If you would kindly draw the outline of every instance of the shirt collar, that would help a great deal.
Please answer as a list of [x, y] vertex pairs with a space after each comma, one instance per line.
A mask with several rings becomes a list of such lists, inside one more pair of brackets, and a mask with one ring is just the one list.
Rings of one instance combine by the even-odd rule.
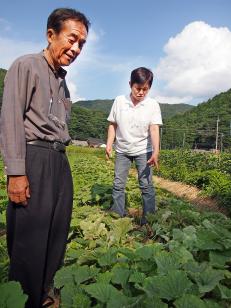
[[134, 105], [130, 97], [130, 94], [128, 94], [124, 97], [126, 97], [126, 103], [131, 106], [134, 107], [136, 107], [143, 106], [146, 102], [148, 98], [148, 96], [144, 97], [146, 98], [140, 102], [135, 106]]
[[60, 69], [56, 70], [48, 63], [48, 62], [44, 55], [44, 53], [42, 50], [40, 53], [48, 65], [50, 69], [51, 69], [57, 79], [59, 76], [62, 79], [64, 79], [67, 73], [67, 71], [61, 67], [58, 68]]

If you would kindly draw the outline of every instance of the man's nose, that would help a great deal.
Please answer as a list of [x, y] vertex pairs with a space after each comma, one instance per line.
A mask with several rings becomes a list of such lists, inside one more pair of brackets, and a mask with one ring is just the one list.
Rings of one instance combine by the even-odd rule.
[[79, 54], [81, 51], [79, 44], [79, 42], [75, 42], [74, 44], [73, 42], [71, 49], [75, 54]]

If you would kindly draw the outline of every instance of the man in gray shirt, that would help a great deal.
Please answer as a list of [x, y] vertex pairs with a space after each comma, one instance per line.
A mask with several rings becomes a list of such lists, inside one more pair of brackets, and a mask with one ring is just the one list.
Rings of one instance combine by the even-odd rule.
[[47, 307], [52, 301], [49, 292], [55, 273], [62, 263], [64, 255], [71, 217], [73, 196], [73, 186], [70, 168], [65, 152], [65, 147], [70, 141], [67, 125], [67, 121], [70, 115], [70, 97], [65, 80], [66, 71], [61, 67], [70, 65], [80, 53], [86, 40], [90, 24], [87, 18], [81, 13], [72, 9], [61, 8], [54, 10], [48, 18], [47, 27], [47, 34], [48, 46], [41, 53], [22, 56], [15, 61], [8, 71], [5, 79], [1, 119], [1, 149], [8, 181], [7, 191], [9, 198], [9, 204], [7, 210], [7, 241], [10, 260], [9, 279], [19, 281], [25, 292], [29, 296], [26, 306], [32, 308]]

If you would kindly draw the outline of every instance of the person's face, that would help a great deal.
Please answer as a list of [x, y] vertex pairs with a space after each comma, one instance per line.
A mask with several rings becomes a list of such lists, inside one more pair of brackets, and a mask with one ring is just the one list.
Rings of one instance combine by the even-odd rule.
[[53, 64], [56, 69], [62, 66], [67, 66], [71, 64], [76, 58], [80, 54], [87, 37], [87, 32], [86, 28], [83, 23], [75, 20], [66, 20], [63, 24], [62, 30], [58, 34], [52, 29], [48, 29], [47, 34], [47, 39], [49, 44], [48, 47], [50, 57]]
[[131, 90], [131, 96], [134, 101], [137, 102], [137, 103], [142, 101], [148, 93], [150, 89], [150, 87], [148, 83], [141, 84], [135, 83], [131, 86], [131, 82], [130, 84]]

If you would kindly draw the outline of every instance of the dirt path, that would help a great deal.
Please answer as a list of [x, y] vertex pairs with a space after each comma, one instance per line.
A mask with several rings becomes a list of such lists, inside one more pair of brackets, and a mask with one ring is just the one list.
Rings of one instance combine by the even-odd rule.
[[222, 212], [223, 214], [227, 214], [227, 211], [219, 206], [217, 200], [212, 198], [208, 197], [202, 195], [201, 190], [193, 186], [185, 184], [180, 182], [176, 182], [159, 177], [155, 176], [154, 177], [154, 183], [161, 188], [166, 190], [179, 197], [197, 206], [202, 209], [208, 209], [210, 210]]
[[[177, 182], [166, 179], [160, 177], [154, 176], [154, 183], [159, 187], [166, 190], [174, 195], [187, 201], [201, 209], [210, 210], [223, 213], [223, 214], [228, 215], [228, 213], [226, 209], [219, 206], [217, 200], [209, 197], [203, 196], [201, 190], [193, 186], [189, 185], [179, 182]], [[137, 177], [137, 174], [135, 169], [130, 169], [130, 172], [132, 175]]]

